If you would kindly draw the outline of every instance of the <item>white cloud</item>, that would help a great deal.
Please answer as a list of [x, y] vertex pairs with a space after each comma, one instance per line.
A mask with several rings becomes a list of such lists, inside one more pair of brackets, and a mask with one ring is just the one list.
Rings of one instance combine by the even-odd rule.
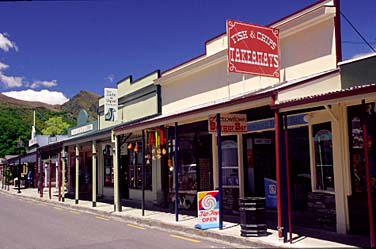
[[0, 63], [0, 71], [9, 67], [9, 66], [1, 62]]
[[105, 79], [112, 83], [113, 82], [115, 78], [114, 74], [110, 74], [106, 77], [105, 78]]
[[0, 49], [1, 49], [6, 52], [8, 52], [10, 48], [11, 49], [16, 49], [14, 50], [18, 51], [18, 48], [15, 43], [9, 40], [7, 36], [9, 36], [5, 33], [0, 33]]
[[65, 97], [63, 93], [61, 92], [45, 90], [37, 91], [29, 89], [27, 90], [21, 91], [17, 91], [3, 92], [4, 95], [18, 99], [28, 101], [37, 101], [53, 105], [57, 105], [56, 104], [60, 105], [68, 101], [69, 99]]
[[0, 71], [0, 82], [2, 82], [6, 88], [8, 88], [21, 87], [23, 84], [23, 77], [13, 76], [7, 76], [3, 74]]
[[30, 84], [30, 88], [34, 89], [42, 86], [43, 87], [53, 87], [58, 85], [57, 82], [57, 80], [52, 80], [50, 81], [36, 81]]

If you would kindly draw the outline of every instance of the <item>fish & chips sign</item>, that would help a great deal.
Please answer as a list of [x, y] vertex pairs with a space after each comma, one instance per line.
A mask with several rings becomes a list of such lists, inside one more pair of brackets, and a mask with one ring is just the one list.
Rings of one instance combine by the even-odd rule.
[[228, 71], [231, 72], [252, 74], [278, 78], [280, 75], [279, 40], [279, 30], [260, 26], [258, 26], [232, 20], [228, 20], [227, 23], [228, 47]]

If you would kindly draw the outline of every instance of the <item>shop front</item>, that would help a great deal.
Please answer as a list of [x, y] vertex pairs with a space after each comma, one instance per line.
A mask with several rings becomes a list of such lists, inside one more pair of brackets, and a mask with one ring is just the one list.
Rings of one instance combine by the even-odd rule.
[[[376, 203], [376, 167], [375, 163], [376, 157], [376, 148], [375, 144], [376, 134], [376, 115], [375, 102], [371, 102], [364, 105], [356, 105], [347, 107], [348, 120], [350, 164], [351, 180], [351, 190], [352, 194], [348, 196], [350, 230], [350, 232], [356, 234], [369, 234], [369, 226], [364, 225], [370, 220], [369, 213], [364, 210], [368, 210], [367, 193], [367, 177], [369, 177], [369, 185], [371, 193], [370, 198], [373, 205], [373, 221], [376, 225]], [[368, 160], [365, 159], [366, 152], [368, 155]], [[367, 176], [367, 170], [369, 170], [369, 176]], [[365, 131], [367, 135], [365, 136]]]

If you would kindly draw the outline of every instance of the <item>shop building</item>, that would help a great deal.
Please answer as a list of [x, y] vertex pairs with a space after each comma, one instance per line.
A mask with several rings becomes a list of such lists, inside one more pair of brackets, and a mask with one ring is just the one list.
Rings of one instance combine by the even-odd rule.
[[[140, 140], [141, 134], [135, 133], [126, 133], [119, 139], [119, 143], [115, 144], [111, 130], [118, 124], [128, 124], [156, 116], [160, 114], [160, 87], [154, 85], [152, 81], [160, 76], [158, 70], [134, 81], [130, 75], [117, 83], [117, 88], [109, 90], [116, 93], [112, 96], [116, 103], [116, 107], [111, 107], [110, 111], [105, 112], [106, 97], [104, 96], [99, 99], [98, 119], [93, 122], [88, 122], [84, 110], [80, 115], [77, 126], [69, 130], [69, 139], [64, 142], [64, 149], [67, 153], [67, 168], [68, 192], [75, 197], [77, 204], [80, 198], [92, 200], [95, 206], [97, 197], [111, 199], [119, 193], [119, 198], [128, 199], [140, 199], [140, 166], [138, 162], [142, 153]], [[153, 161], [149, 168], [148, 173], [149, 184], [146, 199], [152, 202], [158, 199], [158, 188], [157, 181], [153, 180], [159, 172], [158, 161]], [[121, 189], [114, 189], [114, 184], [118, 179], [121, 185]], [[117, 169], [121, 172], [120, 176], [115, 176]], [[115, 164], [114, 157], [118, 158], [119, 164]], [[117, 147], [118, 153], [114, 154]]]
[[[206, 42], [204, 54], [164, 72], [154, 83], [162, 88], [162, 116], [136, 123], [120, 125], [114, 129], [116, 137], [131, 132], [146, 130], [161, 126], [167, 127], [171, 135], [176, 127], [178, 135], [173, 136], [172, 144], [179, 144], [180, 153], [173, 156], [181, 156], [173, 165], [173, 170], [178, 169], [179, 175], [172, 174], [168, 189], [174, 189], [177, 183], [186, 191], [183, 186], [197, 186], [201, 184], [201, 179], [209, 178], [208, 188], [215, 189], [219, 188], [218, 173], [218, 161], [222, 161], [222, 179], [224, 214], [237, 215], [237, 198], [252, 195], [265, 196], [265, 181], [269, 179], [276, 181], [276, 188], [285, 195], [285, 190], [278, 186], [281, 182], [280, 169], [284, 167], [282, 141], [282, 119], [287, 115], [289, 135], [290, 149], [302, 151], [301, 153], [291, 153], [292, 190], [294, 201], [293, 209], [307, 211], [311, 202], [322, 196], [328, 199], [328, 205], [331, 209], [331, 215], [326, 224], [327, 228], [341, 232], [346, 232], [347, 226], [342, 222], [346, 214], [343, 198], [334, 193], [341, 192], [342, 182], [333, 180], [338, 178], [340, 164], [335, 164], [332, 177], [322, 169], [322, 178], [316, 178], [316, 168], [312, 167], [315, 153], [310, 134], [314, 131], [319, 134], [317, 139], [327, 139], [333, 130], [330, 123], [331, 107], [320, 107], [282, 116], [274, 106], [279, 103], [300, 97], [321, 94], [341, 89], [340, 73], [337, 64], [341, 60], [338, 9], [337, 1], [320, 1], [308, 7], [273, 23], [269, 26], [279, 30], [280, 55], [280, 77], [278, 78], [231, 73], [227, 71], [228, 38], [225, 33]], [[222, 132], [221, 140], [221, 158], [218, 157], [217, 135], [209, 132], [208, 119], [214, 114], [245, 114], [247, 119], [247, 129], [245, 133]], [[197, 159], [184, 161], [188, 154], [197, 154], [197, 141], [201, 141], [201, 136], [206, 137], [209, 142], [205, 142], [207, 147], [203, 149], [208, 154], [201, 163]], [[326, 148], [325, 161], [336, 157], [336, 153]], [[280, 208], [277, 203], [278, 227], [282, 227]], [[314, 112], [318, 112], [317, 119], [306, 120]], [[193, 179], [196, 184], [186, 184]], [[277, 130], [274, 123], [280, 124]], [[326, 146], [331, 148], [329, 141]], [[327, 165], [324, 160], [321, 165]], [[189, 176], [197, 174], [195, 178]], [[182, 153], [185, 149], [190, 151]]]

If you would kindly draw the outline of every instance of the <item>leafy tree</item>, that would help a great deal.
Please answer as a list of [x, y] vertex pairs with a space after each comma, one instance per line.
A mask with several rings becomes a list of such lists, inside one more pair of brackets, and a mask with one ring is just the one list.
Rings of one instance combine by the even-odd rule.
[[66, 134], [68, 127], [69, 129], [69, 124], [63, 121], [62, 117], [58, 117], [52, 117], [45, 121], [45, 127], [47, 128], [42, 129], [42, 134], [45, 135], [57, 135]]

